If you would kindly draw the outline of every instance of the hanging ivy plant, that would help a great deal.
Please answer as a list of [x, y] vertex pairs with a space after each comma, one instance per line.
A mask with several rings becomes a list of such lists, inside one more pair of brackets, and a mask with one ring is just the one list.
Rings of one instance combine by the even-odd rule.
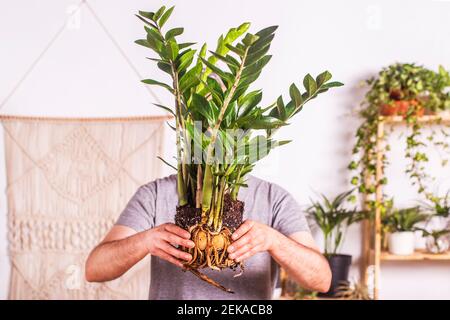
[[[369, 88], [358, 114], [363, 120], [356, 133], [356, 143], [353, 149], [354, 160], [349, 164], [349, 169], [355, 172], [351, 180], [352, 184], [358, 187], [359, 193], [365, 196], [365, 204], [369, 210], [373, 210], [378, 205], [384, 214], [387, 206], [385, 202], [377, 203], [374, 196], [377, 186], [387, 184], [387, 177], [382, 177], [378, 182], [376, 177], [377, 147], [377, 138], [378, 126], [385, 116], [402, 116], [411, 131], [406, 138], [405, 156], [409, 161], [406, 172], [412, 180], [412, 184], [417, 186], [419, 193], [423, 193], [428, 199], [432, 200], [432, 194], [426, 189], [426, 183], [430, 178], [425, 169], [425, 163], [430, 160], [425, 151], [428, 142], [443, 149], [448, 149], [448, 144], [445, 140], [448, 136], [445, 130], [440, 130], [444, 137], [444, 141], [438, 141], [434, 132], [426, 139], [424, 139], [420, 119], [423, 115], [433, 115], [450, 108], [450, 92], [446, 89], [450, 88], [450, 74], [441, 65], [436, 72], [414, 64], [405, 64], [397, 63], [382, 69], [376, 77], [371, 78], [366, 81]], [[383, 173], [388, 161], [384, 152], [381, 160]], [[384, 144], [386, 152], [390, 150], [386, 137], [379, 137]], [[447, 163], [444, 159], [443, 164]], [[356, 200], [355, 196], [351, 199]]]

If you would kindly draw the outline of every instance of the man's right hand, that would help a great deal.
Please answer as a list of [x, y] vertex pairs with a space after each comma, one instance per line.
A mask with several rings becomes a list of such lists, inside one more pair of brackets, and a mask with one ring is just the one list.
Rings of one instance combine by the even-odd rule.
[[191, 254], [175, 248], [174, 245], [177, 245], [189, 248], [193, 248], [195, 246], [193, 241], [190, 240], [190, 233], [172, 223], [166, 223], [146, 231], [146, 243], [149, 253], [153, 256], [157, 256], [180, 267], [183, 267], [183, 260], [190, 261], [192, 258]]

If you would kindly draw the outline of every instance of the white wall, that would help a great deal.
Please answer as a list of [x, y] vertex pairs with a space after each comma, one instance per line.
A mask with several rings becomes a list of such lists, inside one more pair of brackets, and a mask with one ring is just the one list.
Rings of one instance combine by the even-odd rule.
[[[219, 34], [244, 21], [252, 21], [254, 31], [274, 23], [280, 27], [272, 47], [274, 57], [256, 86], [264, 88], [264, 102], [270, 103], [294, 81], [298, 83], [306, 72], [315, 74], [327, 68], [346, 86], [313, 102], [279, 135], [295, 139], [293, 143], [277, 151], [258, 167], [256, 174], [280, 184], [292, 192], [299, 202], [306, 205], [315, 191], [333, 195], [348, 189], [349, 174], [346, 169], [349, 160], [357, 121], [350, 116], [350, 111], [359, 104], [364, 92], [359, 86], [360, 81], [372, 75], [383, 66], [398, 61], [416, 61], [434, 68], [440, 63], [450, 68], [450, 1], [443, 0], [363, 1], [358, 0], [336, 1], [242, 1], [192, 0], [164, 2], [177, 5], [171, 21], [173, 26], [185, 26], [185, 40], [206, 41], [213, 47]], [[84, 9], [57, 41], [1, 112], [11, 114], [23, 114], [61, 116], [107, 116], [149, 114], [159, 112], [150, 104], [156, 100], [148, 94], [88, 12]], [[59, 0], [2, 0], [0, 6], [0, 99], [4, 98], [62, 24], [75, 1]], [[382, 267], [382, 298], [450, 298], [450, 263], [389, 264]], [[132, 43], [143, 34], [142, 26], [133, 15], [139, 9], [150, 11], [159, 6], [163, 1], [130, 0], [126, 1], [91, 0], [92, 6], [121, 45], [128, 56], [145, 76], [157, 78], [161, 75], [144, 57], [148, 52]], [[0, 200], [0, 299], [7, 296], [9, 266], [7, 259], [5, 198], [3, 193]], [[402, 178], [400, 162], [388, 172], [396, 176], [388, 190], [399, 197], [398, 205], [417, 199], [406, 179]], [[351, 228], [343, 251], [354, 255], [353, 276], [358, 277], [357, 266], [360, 253], [360, 228], [356, 226]], [[0, 154], [0, 188], [5, 189], [4, 156]], [[393, 140], [393, 157], [400, 158], [402, 149], [398, 140]], [[169, 97], [161, 91], [155, 90], [160, 99], [169, 104]], [[168, 139], [168, 150], [174, 144]]]

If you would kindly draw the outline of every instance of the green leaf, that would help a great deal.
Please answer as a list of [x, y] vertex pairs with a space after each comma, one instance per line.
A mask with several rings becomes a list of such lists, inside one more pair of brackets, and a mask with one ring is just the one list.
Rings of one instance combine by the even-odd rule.
[[162, 157], [158, 156], [157, 157], [157, 158], [167, 165], [173, 169], [177, 171], [177, 168], [176, 167], [172, 165], [164, 159]]
[[223, 103], [223, 93], [219, 83], [214, 79], [210, 77], [208, 77], [206, 82], [202, 81], [203, 84], [205, 88], [203, 90], [206, 92], [200, 91], [200, 92], [204, 94], [208, 93], [212, 94], [213, 97], [215, 102], [220, 105]]
[[281, 141], [276, 141], [276, 145], [278, 146], [282, 146], [287, 144], [293, 141], [291, 140], [279, 140]]
[[330, 72], [328, 71], [326, 71], [320, 74], [316, 77], [317, 86], [319, 87], [321, 86], [332, 78], [332, 76]]
[[267, 37], [268, 36], [273, 33], [277, 30], [278, 26], [269, 26], [271, 27], [267, 27], [257, 32], [256, 35], [261, 38]]
[[266, 55], [270, 48], [270, 45], [268, 45], [263, 48], [262, 49], [251, 54], [248, 54], [246, 59], [245, 66], [248, 66], [256, 62], [264, 56]]
[[136, 40], [135, 43], [142, 46], [149, 48], [151, 48], [152, 50], [152, 48], [149, 43], [146, 39], [138, 39], [140, 40]]
[[169, 56], [172, 61], [175, 61], [177, 57], [179, 52], [179, 48], [178, 45], [175, 40], [174, 41], [173, 39], [168, 42], [167, 50], [168, 49]]
[[159, 24], [161, 28], [163, 27], [166, 22], [169, 18], [173, 11], [174, 7], [173, 5], [171, 8], [170, 8], [164, 13], [159, 21]]
[[251, 120], [243, 125], [244, 129], [253, 129], [257, 130], [259, 129], [263, 129], [265, 130], [278, 128], [286, 124], [282, 121], [272, 117], [266, 116], [260, 118]]
[[154, 103], [154, 105], [168, 112], [174, 116], [176, 116], [176, 115], [173, 110], [168, 107], [158, 104]]
[[334, 87], [340, 87], [344, 85], [343, 83], [339, 82], [329, 82], [331, 83], [327, 83], [322, 86], [322, 88], [328, 89]]
[[139, 15], [148, 19], [153, 20], [154, 14], [154, 12], [148, 12], [142, 11], [138, 11]]
[[164, 83], [151, 79], [147, 79], [140, 81], [146, 84], [159, 86], [164, 88], [168, 90], [169, 92], [173, 93], [173, 89], [168, 85]]
[[276, 105], [280, 121], [281, 120], [285, 120], [286, 118], [286, 110], [282, 96], [280, 95], [278, 99], [277, 100]]
[[[214, 51], [221, 55], [225, 56], [230, 49], [227, 46], [227, 44], [231, 45], [234, 41], [244, 34], [249, 28], [250, 27], [250, 23], [244, 23], [242, 24], [236, 28], [231, 28], [224, 37], [222, 35], [218, 40], [217, 49]], [[213, 59], [212, 63], [215, 63]]]
[[170, 64], [166, 62], [161, 61], [157, 63], [158, 68], [164, 72], [170, 75], [172, 75], [171, 65]]
[[289, 93], [292, 100], [294, 102], [294, 106], [296, 107], [300, 106], [303, 102], [302, 96], [299, 90], [295, 84], [293, 83], [292, 83], [289, 89]]
[[196, 52], [196, 50], [192, 50], [190, 49], [184, 52], [183, 52], [181, 56], [179, 55], [177, 58], [177, 64], [178, 64], [177, 68], [179, 72], [184, 70], [191, 65], [192, 62], [195, 54]]
[[271, 59], [272, 57], [271, 55], [267, 55], [263, 57], [255, 63], [245, 68], [244, 69], [242, 73], [242, 78], [256, 74], [260, 72], [267, 64]]
[[153, 38], [156, 39], [161, 42], [164, 42], [164, 39], [160, 33], [154, 29], [150, 28], [146, 26], [144, 26], [144, 30], [145, 29], [147, 33], [147, 38], [149, 35]]
[[151, 22], [138, 15], [135, 15], [136, 17], [146, 24], [156, 29], [157, 29], [157, 26], [155, 25]]
[[180, 27], [178, 28], [174, 28], [168, 31], [165, 36], [165, 39], [168, 40], [175, 37], [180, 35], [184, 32], [184, 28]]
[[261, 38], [252, 45], [249, 50], [249, 54], [253, 54], [260, 50], [261, 50], [267, 47], [268, 46], [270, 46], [272, 40], [273, 40], [275, 36], [276, 35], [272, 34], [266, 37], [262, 38]]
[[[212, 56], [216, 58], [216, 60], [219, 60], [225, 63], [228, 67], [232, 74], [233, 73], [235, 75], [240, 66], [239, 62], [235, 59], [228, 55], [225, 57], [215, 52], [211, 51]], [[208, 59], [208, 61], [211, 61], [211, 59]]]
[[197, 63], [193, 68], [188, 71], [181, 77], [179, 81], [180, 87], [180, 92], [184, 92], [197, 85], [200, 83], [199, 76], [202, 70], [202, 65], [201, 63]]
[[262, 98], [262, 93], [259, 89], [258, 91], [253, 91], [249, 93], [240, 99], [239, 104], [242, 111], [240, 115], [241, 117], [246, 115], [251, 111], [261, 102]]
[[245, 45], [249, 47], [250, 46], [256, 42], [259, 38], [257, 35], [252, 35], [254, 34], [247, 33], [243, 40], [242, 41]]
[[163, 43], [157, 39], [153, 37], [153, 35], [149, 33], [147, 33], [147, 41], [150, 47], [156, 52], [161, 55], [163, 48]]
[[205, 43], [204, 43], [201, 48], [201, 49], [199, 53], [199, 57], [204, 58], [206, 57], [207, 48], [207, 44]]
[[239, 83], [238, 89], [244, 88], [247, 87], [252, 83], [257, 80], [260, 75], [261, 72], [259, 72], [243, 77], [241, 77], [241, 81]]
[[193, 110], [197, 111], [206, 119], [211, 123], [213, 121], [213, 117], [211, 113], [211, 108], [209, 102], [202, 96], [198, 94], [194, 93], [192, 96], [192, 100], [191, 107]]
[[153, 17], [153, 20], [156, 21], [159, 19], [164, 12], [166, 8], [167, 7], [163, 6], [159, 9], [158, 8], [158, 12], [157, 10]]
[[226, 47], [231, 51], [237, 54], [241, 57], [243, 57], [245, 53], [245, 51], [236, 47], [233, 46], [229, 44], [226, 44]]
[[229, 59], [230, 56], [226, 57], [223, 56], [215, 52], [211, 51], [210, 52], [213, 56], [229, 65], [233, 66], [238, 68], [240, 65], [238, 61], [234, 59]]
[[179, 43], [178, 45], [180, 50], [184, 49], [185, 48], [189, 47], [196, 44], [197, 43], [189, 42], [187, 43]]
[[317, 89], [317, 85], [313, 77], [308, 73], [304, 78], [303, 83], [304, 86], [309, 96], [311, 96], [315, 93]]
[[210, 69], [215, 73], [222, 78], [222, 80], [228, 83], [231, 83], [232, 81], [232, 80], [229, 75], [228, 73], [228, 75], [223, 71], [219, 68], [205, 59], [200, 57], [201, 61]]

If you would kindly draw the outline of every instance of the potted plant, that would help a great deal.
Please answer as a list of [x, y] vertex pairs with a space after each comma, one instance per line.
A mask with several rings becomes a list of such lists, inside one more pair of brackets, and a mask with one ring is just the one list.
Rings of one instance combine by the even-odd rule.
[[417, 228], [418, 223], [426, 221], [429, 216], [421, 213], [418, 207], [405, 208], [407, 209], [394, 210], [383, 217], [382, 222], [389, 232], [388, 239], [388, 246], [390, 254], [399, 255], [410, 255], [414, 253], [415, 245], [415, 241], [414, 232], [421, 229]]
[[426, 248], [429, 253], [442, 253], [448, 250], [450, 244], [448, 236], [450, 233], [448, 218], [450, 215], [450, 190], [443, 196], [436, 196], [432, 198], [430, 202], [425, 205], [423, 210], [428, 213], [430, 217], [424, 229], [421, 229], [424, 237], [426, 237]]
[[185, 268], [203, 280], [228, 292], [232, 292], [200, 272], [201, 267], [217, 270], [242, 268], [242, 264], [228, 258], [227, 248], [231, 242], [231, 234], [242, 223], [244, 204], [238, 198], [239, 189], [246, 186], [246, 176], [254, 167], [256, 162], [269, 153], [271, 149], [289, 142], [274, 140], [275, 132], [301, 111], [305, 104], [331, 88], [341, 86], [340, 82], [332, 82], [330, 72], [324, 71], [315, 78], [308, 74], [303, 79], [304, 90], [300, 91], [297, 85], [292, 84], [289, 89], [289, 99], [285, 102], [282, 96], [268, 106], [262, 106], [262, 90], [250, 90], [251, 85], [259, 76], [272, 57], [267, 54], [277, 27], [271, 26], [254, 33], [248, 32], [251, 23], [244, 23], [219, 37], [216, 49], [208, 52], [205, 44], [198, 50], [191, 48], [195, 43], [178, 41], [184, 30], [180, 27], [169, 29], [164, 28], [174, 8], [167, 9], [163, 6], [155, 12], [140, 11], [137, 16], [144, 24], [146, 36], [135, 42], [149, 49], [157, 56], [149, 58], [170, 78], [169, 83], [151, 79], [142, 80], [146, 84], [160, 86], [169, 91], [174, 97], [174, 108], [157, 105], [175, 116], [176, 158], [178, 206], [176, 210], [175, 223], [190, 232], [195, 245], [193, 249], [181, 248], [192, 254], [193, 259], [185, 264]]
[[426, 242], [426, 246], [427, 252], [434, 254], [445, 253], [449, 248], [449, 241], [448, 236], [450, 233], [450, 229], [435, 230], [429, 231], [425, 229], [421, 229], [424, 237], [427, 237]]
[[[396, 63], [381, 70], [376, 77], [369, 78], [366, 83], [369, 87], [358, 113], [362, 121], [356, 132], [356, 142], [352, 150], [354, 158], [347, 168], [355, 172], [351, 179], [351, 183], [357, 187], [360, 194], [364, 196], [365, 206], [369, 211], [379, 207], [382, 213], [387, 212], [387, 204], [384, 200], [379, 203], [375, 200], [375, 191], [378, 185], [385, 185], [388, 181], [386, 177], [378, 178], [376, 174], [377, 162], [377, 142], [380, 138], [385, 146], [385, 150], [389, 152], [388, 136], [381, 137], [377, 135], [380, 122], [383, 121], [383, 116], [399, 115], [403, 117], [410, 131], [406, 137], [405, 157], [409, 160], [405, 171], [420, 193], [424, 194], [427, 199], [432, 199], [432, 194], [427, 189], [427, 182], [432, 180], [425, 170], [424, 164], [429, 160], [424, 148], [430, 144], [444, 151], [448, 150], [449, 146], [445, 140], [448, 135], [445, 127], [438, 127], [438, 132], [443, 131], [443, 140], [437, 133], [422, 137], [422, 124], [417, 120], [425, 113], [430, 114], [439, 113], [450, 108], [450, 74], [440, 65], [437, 72], [412, 63]], [[387, 162], [386, 155], [383, 155], [381, 169], [383, 173]], [[447, 159], [443, 159], [442, 163], [444, 167], [447, 163]]]
[[370, 91], [367, 97], [368, 101], [378, 106], [380, 114], [384, 116], [400, 115], [405, 117], [410, 114], [415, 114], [420, 117], [425, 113], [436, 113], [437, 111], [444, 110], [450, 107], [450, 96], [446, 89], [450, 84], [450, 74], [440, 65], [437, 72], [415, 64], [403, 63], [396, 63], [381, 70], [377, 77], [366, 80], [370, 87]]
[[338, 291], [339, 286], [348, 281], [349, 271], [352, 259], [351, 255], [338, 253], [340, 248], [344, 242], [346, 231], [349, 226], [366, 218], [366, 213], [355, 209], [345, 209], [344, 204], [353, 191], [353, 190], [339, 194], [332, 200], [321, 194], [321, 200], [317, 201], [312, 201], [312, 205], [308, 209], [308, 215], [313, 219], [315, 223], [322, 231], [324, 239], [324, 254], [329, 262], [332, 274], [332, 283], [330, 289], [325, 295], [328, 296], [334, 296]]

